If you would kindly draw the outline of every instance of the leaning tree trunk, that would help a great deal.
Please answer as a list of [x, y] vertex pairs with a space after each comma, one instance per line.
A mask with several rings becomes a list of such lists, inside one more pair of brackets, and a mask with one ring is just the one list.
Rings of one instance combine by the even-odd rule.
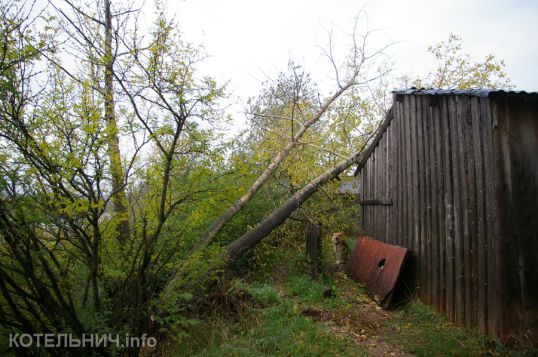
[[392, 110], [390, 110], [385, 119], [377, 131], [377, 135], [367, 149], [359, 151], [354, 155], [342, 161], [313, 180], [297, 192], [269, 216], [252, 229], [226, 247], [225, 251], [228, 256], [228, 261], [233, 262], [239, 258], [246, 252], [252, 248], [278, 227], [296, 210], [322, 186], [336, 177], [351, 166], [358, 163], [358, 167], [362, 168], [366, 162], [365, 158], [375, 149], [384, 130], [390, 123], [392, 119]]
[[104, 93], [105, 115], [108, 146], [108, 155], [110, 163], [110, 169], [112, 180], [112, 201], [114, 205], [114, 210], [118, 218], [118, 239], [123, 242], [129, 238], [130, 232], [127, 204], [127, 198], [125, 188], [125, 176], [121, 161], [121, 157], [115, 108], [113, 83], [114, 59], [114, 55], [112, 52], [112, 16], [110, 0], [105, 0], [104, 4], [105, 8], [105, 31], [104, 56], [103, 60], [105, 69], [105, 82]]
[[270, 178], [272, 174], [279, 166], [289, 154], [299, 141], [307, 130], [323, 116], [333, 102], [337, 99], [354, 84], [354, 77], [349, 83], [342, 87], [332, 96], [326, 101], [312, 118], [302, 126], [300, 130], [293, 136], [291, 141], [284, 147], [267, 167], [264, 171], [249, 188], [246, 193], [227, 209], [225, 213], [221, 215], [218, 219], [214, 221], [200, 241], [196, 244], [193, 250], [197, 250], [206, 247], [224, 226], [228, 222], [251, 200], [256, 193]]
[[187, 271], [182, 269], [176, 271], [172, 276], [164, 288], [161, 294], [162, 311], [158, 313], [165, 313], [169, 307], [166, 305], [170, 302], [176, 303], [170, 297], [179, 289], [197, 289], [198, 293], [203, 292], [205, 288], [204, 283], [209, 277], [217, 271], [222, 271], [226, 265], [234, 264], [242, 255], [255, 246], [271, 233], [275, 229], [285, 222], [285, 220], [321, 187], [326, 183], [336, 177], [354, 164], [358, 164], [358, 169], [362, 168], [366, 163], [366, 159], [375, 148], [379, 142], [381, 135], [388, 126], [392, 118], [392, 110], [390, 110], [380, 127], [378, 128], [376, 136], [366, 149], [360, 150], [354, 155], [340, 162], [313, 180], [296, 193], [270, 215], [251, 230], [225, 247], [220, 260], [215, 266], [211, 266], [205, 271], [200, 274], [199, 278], [187, 285], [182, 285], [182, 277]]

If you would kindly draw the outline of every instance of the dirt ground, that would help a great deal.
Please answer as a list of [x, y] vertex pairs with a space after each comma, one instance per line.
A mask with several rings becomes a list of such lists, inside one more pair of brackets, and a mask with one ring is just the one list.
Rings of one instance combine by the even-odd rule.
[[391, 319], [393, 312], [381, 308], [369, 297], [363, 292], [354, 287], [352, 282], [342, 273], [337, 273], [334, 278], [341, 289], [338, 294], [345, 299], [352, 307], [344, 311], [338, 310], [324, 310], [312, 308], [307, 308], [302, 311], [302, 314], [327, 325], [336, 335], [351, 337], [355, 343], [369, 354], [373, 356], [413, 356], [413, 354], [405, 351], [403, 348], [386, 336], [392, 332], [386, 327], [386, 323]]
[[[328, 326], [335, 335], [351, 338], [364, 352], [376, 357], [387, 356], [413, 356], [414, 354], [407, 352], [399, 345], [386, 336], [392, 332], [386, 327], [387, 323], [392, 317], [393, 312], [381, 308], [365, 293], [341, 271], [336, 271], [332, 273], [336, 284], [339, 288], [339, 296], [345, 299], [349, 306], [345, 309], [323, 309], [311, 307], [307, 307], [302, 310], [302, 314]], [[281, 265], [275, 271], [272, 278], [274, 284], [280, 291], [287, 272], [285, 265]]]

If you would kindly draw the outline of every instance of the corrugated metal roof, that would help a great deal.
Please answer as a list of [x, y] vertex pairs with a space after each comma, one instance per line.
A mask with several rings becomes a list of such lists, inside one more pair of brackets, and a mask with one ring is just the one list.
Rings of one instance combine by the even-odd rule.
[[393, 91], [394, 94], [414, 95], [463, 95], [492, 98], [493, 97], [534, 97], [538, 98], [538, 92], [528, 92], [520, 90], [519, 91], [491, 89], [483, 88], [460, 90], [462, 89], [446, 89], [424, 88], [419, 88], [411, 87], [413, 88], [399, 89]]

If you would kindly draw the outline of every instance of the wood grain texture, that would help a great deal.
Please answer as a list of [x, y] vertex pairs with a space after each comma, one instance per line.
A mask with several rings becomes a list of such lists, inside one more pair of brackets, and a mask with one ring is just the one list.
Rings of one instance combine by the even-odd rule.
[[367, 159], [360, 173], [363, 232], [381, 241], [406, 247], [412, 252], [411, 267], [416, 279], [413, 286], [418, 297], [459, 325], [478, 329], [481, 333], [506, 339], [512, 336], [537, 336], [538, 304], [538, 226], [538, 97], [466, 95], [460, 94], [430, 95], [412, 93], [395, 95], [392, 111], [393, 118]]

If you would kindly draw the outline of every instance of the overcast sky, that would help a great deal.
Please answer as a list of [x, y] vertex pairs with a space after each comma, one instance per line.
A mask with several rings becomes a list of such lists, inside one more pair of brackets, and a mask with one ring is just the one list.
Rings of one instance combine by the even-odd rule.
[[427, 1], [423, 0], [375, 0], [366, 2], [342, 0], [187, 0], [181, 1], [169, 0], [169, 11], [174, 12], [187, 39], [192, 42], [203, 43], [210, 58], [206, 68], [221, 80], [230, 79], [230, 88], [236, 97], [244, 98], [255, 95], [266, 75], [273, 76], [285, 67], [291, 55], [297, 63], [303, 64], [318, 78], [332, 74], [321, 57], [319, 47], [327, 43], [327, 28], [334, 28], [336, 46], [345, 47], [345, 32], [351, 30], [353, 17], [363, 8], [368, 15], [369, 29], [383, 29], [382, 41], [398, 41], [397, 45], [389, 52], [399, 73], [423, 74], [435, 65], [432, 58], [427, 52], [428, 45], [447, 39], [451, 31], [463, 37], [463, 49], [477, 61], [490, 53], [506, 61], [506, 71], [517, 89], [528, 90], [538, 90], [538, 41], [535, 36], [538, 23], [538, 0]]

